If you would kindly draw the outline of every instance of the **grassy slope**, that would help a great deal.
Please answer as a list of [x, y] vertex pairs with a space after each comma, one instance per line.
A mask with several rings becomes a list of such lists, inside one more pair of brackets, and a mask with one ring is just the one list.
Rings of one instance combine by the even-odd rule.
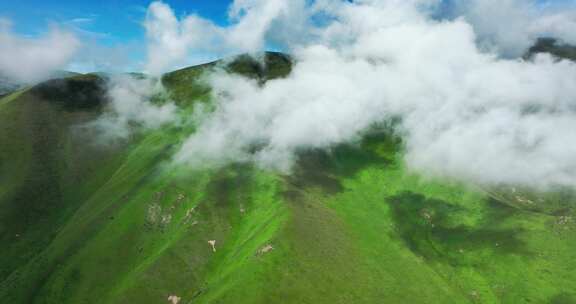
[[[0, 169], [0, 211], [3, 237], [0, 265], [4, 271], [0, 283], [0, 303], [167, 303], [168, 295], [177, 295], [188, 303], [574, 303], [576, 286], [576, 235], [572, 209], [564, 209], [561, 215], [513, 208], [482, 191], [451, 182], [426, 179], [407, 172], [401, 162], [401, 143], [385, 135], [371, 136], [356, 145], [336, 147], [329, 153], [310, 151], [303, 155], [293, 175], [284, 176], [243, 165], [234, 165], [214, 171], [194, 172], [170, 165], [170, 156], [190, 128], [160, 130], [145, 135], [131, 145], [102, 160], [81, 178], [65, 178], [76, 171], [65, 165], [73, 154], [97, 153], [89, 150], [71, 154], [53, 143], [64, 141], [63, 148], [75, 143], [66, 132], [68, 126], [78, 121], [78, 113], [57, 112], [50, 106], [31, 117], [29, 113], [42, 110], [27, 105], [26, 96], [11, 95], [0, 100]], [[192, 68], [169, 74], [164, 81], [180, 104], [195, 98], [208, 100], [209, 90], [193, 82], [204, 68]], [[56, 211], [33, 213], [25, 226], [11, 221], [21, 219], [11, 193], [30, 190], [34, 184], [28, 177], [35, 172], [49, 172], [39, 182], [46, 186], [53, 177], [60, 181], [32, 198], [24, 210], [55, 203]], [[25, 134], [35, 123], [51, 115], [43, 126], [52, 126], [43, 138], [54, 138], [49, 142], [29, 142], [41, 133]], [[46, 167], [40, 167], [33, 151], [36, 145], [48, 149]], [[73, 162], [82, 168], [95, 158], [87, 156]], [[28, 243], [8, 236], [22, 230]], [[216, 241], [214, 253], [209, 243], [210, 239]]]

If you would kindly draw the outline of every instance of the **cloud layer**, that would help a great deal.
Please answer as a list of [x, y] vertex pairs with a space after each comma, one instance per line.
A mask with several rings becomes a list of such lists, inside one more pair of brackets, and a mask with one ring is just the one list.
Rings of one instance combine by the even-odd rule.
[[[405, 1], [394, 0], [376, 1], [365, 0], [352, 3], [345, 1], [274, 1], [282, 13], [271, 9], [269, 14], [250, 14], [255, 11], [267, 12], [265, 3], [260, 1], [236, 1], [230, 12], [239, 12], [237, 23], [226, 29], [219, 28], [215, 31], [250, 31], [250, 27], [240, 30], [245, 18], [256, 18], [255, 24], [267, 25], [250, 45], [265, 45], [267, 36], [287, 37], [296, 61], [293, 73], [286, 79], [273, 80], [262, 86], [248, 79], [223, 73], [212, 74], [208, 80], [214, 88], [216, 111], [206, 114], [198, 130], [184, 144], [176, 159], [195, 167], [234, 161], [254, 161], [262, 166], [289, 170], [299, 150], [315, 148], [329, 148], [337, 144], [354, 140], [370, 127], [391, 117], [402, 117], [399, 131], [404, 137], [407, 151], [406, 160], [409, 167], [430, 174], [453, 177], [485, 184], [520, 184], [532, 186], [576, 185], [576, 116], [576, 64], [565, 61], [559, 62], [548, 56], [538, 56], [533, 63], [515, 59], [505, 59], [481, 45], [482, 31], [465, 17], [442, 20], [432, 17], [436, 1], [417, 0]], [[230, 45], [243, 49], [243, 44], [229, 41]], [[253, 154], [253, 147], [259, 147], [258, 152]]]

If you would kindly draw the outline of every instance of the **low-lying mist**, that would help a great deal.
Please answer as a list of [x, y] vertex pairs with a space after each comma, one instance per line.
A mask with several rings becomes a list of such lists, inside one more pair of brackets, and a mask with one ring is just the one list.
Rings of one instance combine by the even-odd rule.
[[105, 111], [98, 119], [89, 123], [83, 127], [95, 131], [98, 135], [96, 139], [98, 143], [108, 145], [120, 142], [125, 141], [135, 132], [141, 130], [145, 130], [156, 129], [169, 123], [173, 123], [177, 120], [176, 111], [176, 106], [170, 101], [162, 103], [152, 103], [152, 99], [161, 97], [165, 93], [165, 89], [158, 78], [140, 75], [124, 74], [110, 75], [106, 80], [106, 97], [107, 102]]

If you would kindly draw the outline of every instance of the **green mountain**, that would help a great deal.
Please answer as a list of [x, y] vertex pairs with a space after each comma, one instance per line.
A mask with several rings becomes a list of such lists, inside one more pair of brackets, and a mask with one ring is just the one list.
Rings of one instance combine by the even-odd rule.
[[525, 57], [530, 58], [539, 53], [547, 53], [552, 55], [558, 58], [571, 60], [576, 61], [576, 47], [568, 44], [563, 43], [553, 38], [540, 38], [528, 51]]
[[[402, 141], [385, 129], [372, 131], [357, 143], [338, 146], [330, 151], [303, 151], [292, 174], [285, 175], [244, 164], [234, 164], [219, 169], [196, 171], [172, 165], [170, 159], [193, 126], [166, 126], [159, 130], [138, 132], [126, 142], [106, 146], [92, 144], [90, 131], [78, 128], [106, 111], [105, 81], [101, 75], [77, 75], [18, 91], [0, 99], [0, 291], [0, 303], [416, 303], [576, 303], [576, 216], [573, 195], [568, 191], [542, 195], [518, 189], [480, 189], [452, 181], [427, 179], [404, 169]], [[169, 95], [182, 108], [191, 111], [197, 103], [210, 103], [210, 89], [198, 81], [202, 74], [224, 63], [218, 62], [171, 72], [162, 78]], [[263, 82], [290, 74], [291, 58], [277, 53], [267, 53], [264, 66], [244, 55], [226, 64], [228, 70]]]

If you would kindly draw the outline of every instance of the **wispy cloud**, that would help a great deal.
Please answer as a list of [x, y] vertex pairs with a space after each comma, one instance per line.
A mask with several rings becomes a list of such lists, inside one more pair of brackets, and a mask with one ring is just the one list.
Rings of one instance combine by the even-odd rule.
[[75, 24], [80, 25], [91, 24], [93, 23], [95, 19], [90, 17], [77, 17], [79, 18], [74, 18], [67, 21], [66, 24]]
[[62, 26], [80, 36], [84, 39], [101, 40], [113, 37], [111, 33], [92, 30], [87, 28], [93, 28], [98, 19], [99, 16], [95, 14], [90, 14], [90, 15], [68, 19], [60, 23]]
[[19, 82], [32, 82], [41, 80], [47, 77], [53, 72], [66, 66], [71, 60], [80, 47], [82, 45], [76, 35], [61, 28], [60, 26], [53, 24], [47, 33], [38, 37], [27, 37], [18, 35], [12, 31], [10, 19], [3, 19], [0, 22], [0, 74]]
[[122, 75], [114, 75], [108, 81], [107, 96], [110, 101], [107, 111], [98, 119], [85, 126], [96, 131], [101, 135], [97, 139], [99, 142], [108, 144], [127, 139], [134, 131], [144, 130], [157, 128], [175, 120], [176, 106], [170, 102], [159, 106], [150, 102], [150, 100], [155, 94], [160, 94], [165, 90], [157, 79], [149, 78], [141, 78], [124, 74]]

